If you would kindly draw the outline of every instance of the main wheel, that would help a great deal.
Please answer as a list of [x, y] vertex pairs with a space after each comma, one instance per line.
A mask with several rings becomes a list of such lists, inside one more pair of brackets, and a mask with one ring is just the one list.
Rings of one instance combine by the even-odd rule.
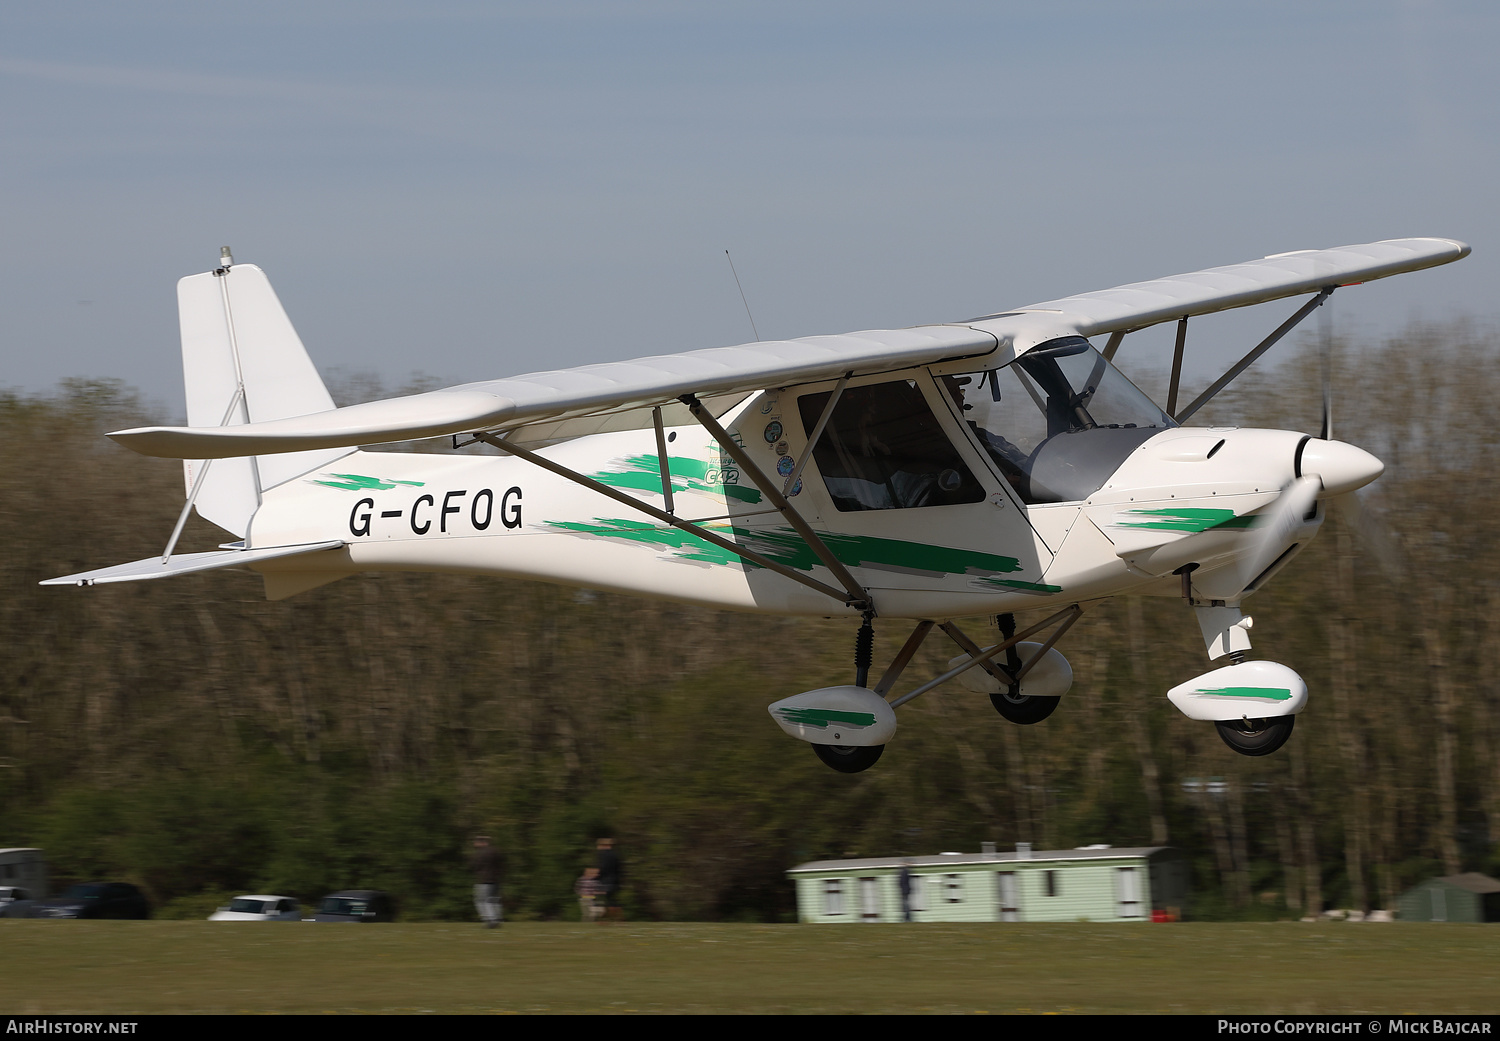
[[992, 693], [990, 698], [995, 708], [1004, 718], [1013, 723], [1027, 725], [1038, 723], [1052, 714], [1060, 701], [1060, 697], [1048, 697], [1021, 695], [1012, 695], [1008, 692]]
[[1281, 748], [1291, 735], [1296, 717], [1292, 714], [1279, 717], [1218, 721], [1215, 725], [1223, 741], [1234, 751], [1247, 756], [1266, 756]]
[[819, 759], [828, 766], [842, 773], [856, 773], [864, 771], [875, 764], [881, 758], [885, 745], [867, 746], [845, 746], [821, 744], [813, 744], [812, 748]]

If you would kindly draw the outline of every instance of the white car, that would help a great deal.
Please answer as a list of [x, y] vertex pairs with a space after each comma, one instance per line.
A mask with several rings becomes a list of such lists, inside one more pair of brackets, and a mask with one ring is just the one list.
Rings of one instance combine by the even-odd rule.
[[289, 897], [274, 895], [245, 895], [233, 899], [229, 905], [220, 908], [208, 918], [211, 921], [300, 921], [301, 912], [298, 901]]

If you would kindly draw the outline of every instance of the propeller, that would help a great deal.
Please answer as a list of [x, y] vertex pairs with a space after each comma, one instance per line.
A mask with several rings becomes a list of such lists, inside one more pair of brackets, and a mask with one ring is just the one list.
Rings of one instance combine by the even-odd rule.
[[[1402, 577], [1402, 556], [1396, 541], [1385, 525], [1373, 516], [1355, 489], [1331, 496], [1330, 504], [1339, 515], [1340, 519], [1375, 559], [1379, 567], [1393, 585], [1399, 585]], [[1321, 347], [1322, 414], [1319, 439], [1328, 443], [1333, 437], [1332, 414], [1332, 382], [1333, 360], [1332, 309], [1326, 300], [1319, 314]]]
[[1251, 588], [1257, 579], [1279, 559], [1291, 546], [1295, 532], [1304, 524], [1307, 516], [1315, 507], [1317, 498], [1323, 490], [1323, 483], [1317, 475], [1295, 478], [1260, 516], [1253, 533], [1253, 545], [1241, 560], [1235, 576], [1242, 591]]
[[1387, 579], [1394, 585], [1400, 586], [1403, 575], [1403, 555], [1398, 543], [1386, 525], [1373, 515], [1357, 492], [1349, 492], [1334, 497], [1330, 502], [1338, 512], [1341, 521], [1353, 534], [1363, 549], [1368, 550]]

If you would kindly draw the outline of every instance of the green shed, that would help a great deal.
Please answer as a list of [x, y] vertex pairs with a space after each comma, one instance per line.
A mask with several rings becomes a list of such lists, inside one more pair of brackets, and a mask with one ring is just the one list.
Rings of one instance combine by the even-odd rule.
[[800, 922], [900, 922], [904, 918], [900, 880], [904, 868], [910, 880], [910, 921], [1149, 921], [1156, 911], [1178, 916], [1187, 899], [1190, 866], [1180, 852], [1169, 847], [1125, 848], [1094, 846], [1071, 850], [1033, 852], [1023, 843], [1014, 852], [948, 853], [925, 856], [818, 861], [796, 866], [787, 872], [797, 889]]
[[1429, 879], [1404, 893], [1398, 901], [1399, 920], [1429, 922], [1500, 922], [1500, 881], [1479, 873], [1471, 872], [1457, 875]]

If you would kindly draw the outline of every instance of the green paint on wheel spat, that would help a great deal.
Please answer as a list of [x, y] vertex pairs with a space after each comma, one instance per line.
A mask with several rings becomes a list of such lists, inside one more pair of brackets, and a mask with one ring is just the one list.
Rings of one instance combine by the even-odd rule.
[[1292, 694], [1290, 690], [1283, 688], [1251, 687], [1226, 687], [1214, 689], [1201, 689], [1194, 692], [1197, 696], [1208, 697], [1228, 697], [1257, 698], [1278, 701], [1291, 700]]
[[423, 487], [425, 482], [386, 479], [354, 474], [330, 474], [329, 476], [341, 479], [337, 481], [327, 480], [314, 480], [309, 483], [351, 491], [388, 490], [399, 485], [415, 487]]
[[1130, 515], [1142, 518], [1138, 521], [1116, 520], [1114, 526], [1119, 527], [1196, 533], [1216, 528], [1233, 529], [1250, 528], [1254, 523], [1254, 518], [1249, 515], [1238, 517], [1230, 509], [1184, 508], [1140, 509], [1128, 511]]
[[789, 723], [813, 726], [825, 728], [831, 725], [840, 724], [864, 727], [874, 725], [876, 718], [873, 713], [865, 713], [813, 708], [784, 708], [778, 710], [784, 719]]
[[[756, 488], [708, 480], [710, 473], [718, 471], [704, 460], [680, 456], [668, 456], [670, 482], [674, 493], [695, 492], [720, 495], [747, 503], [759, 503], [763, 497]], [[608, 486], [661, 494], [660, 460], [656, 453], [627, 456], [618, 461], [623, 468], [600, 471], [589, 474], [590, 478]]]

